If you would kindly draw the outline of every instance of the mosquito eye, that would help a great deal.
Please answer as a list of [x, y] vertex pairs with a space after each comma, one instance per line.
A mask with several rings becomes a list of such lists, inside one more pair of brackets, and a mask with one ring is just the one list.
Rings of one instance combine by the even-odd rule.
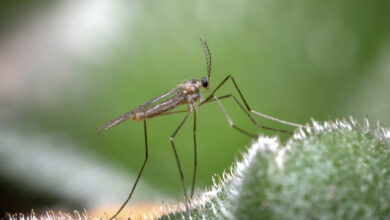
[[208, 81], [206, 77], [202, 77], [201, 81], [203, 86], [203, 87], [207, 87], [208, 85]]

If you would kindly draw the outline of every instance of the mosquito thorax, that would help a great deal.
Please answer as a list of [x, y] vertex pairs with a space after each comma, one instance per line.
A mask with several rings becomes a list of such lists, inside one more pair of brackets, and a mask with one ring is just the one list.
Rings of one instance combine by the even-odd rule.
[[190, 94], [199, 93], [199, 89], [202, 87], [202, 83], [199, 80], [195, 79], [191, 79], [186, 82], [186, 83], [182, 85], [183, 90], [187, 92], [186, 93]]

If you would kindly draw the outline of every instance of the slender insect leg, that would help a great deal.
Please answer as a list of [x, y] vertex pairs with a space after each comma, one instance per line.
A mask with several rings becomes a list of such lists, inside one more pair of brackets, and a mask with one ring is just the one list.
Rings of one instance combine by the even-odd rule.
[[[218, 99], [220, 100], [228, 98], [232, 96], [232, 94], [227, 94], [229, 95], [219, 96]], [[207, 101], [205, 102], [208, 103], [216, 101], [215, 99], [211, 99]]]
[[[234, 95], [230, 94], [222, 97], [230, 97], [234, 99], [234, 100], [244, 112], [256, 127], [260, 128], [265, 129], [271, 130], [284, 133], [292, 134], [293, 132], [288, 131], [280, 129], [277, 129], [261, 125], [256, 122], [246, 109], [242, 105]], [[219, 101], [220, 100], [216, 101], [219, 102]], [[219, 99], [218, 97], [217, 99]]]
[[[234, 85], [240, 96], [246, 107], [248, 111], [257, 115], [261, 117], [262, 117], [284, 124], [297, 127], [304, 127], [306, 126], [302, 125], [295, 123], [290, 122], [282, 120], [266, 115], [255, 111], [251, 109], [246, 101], [243, 96], [236, 82], [233, 77], [232, 75], [231, 77], [230, 77]], [[233, 96], [237, 103], [239, 103], [237, 99]]]
[[[228, 94], [226, 95], [220, 96], [215, 99], [214, 98], [207, 101], [205, 102], [207, 103], [228, 98], [233, 98], [235, 101], [246, 114], [256, 126], [260, 128], [264, 128], [277, 131], [284, 132], [285, 132], [284, 130], [280, 130], [268, 127], [262, 126], [258, 124], [257, 123], [248, 113], [247, 111], [241, 104], [233, 94]], [[273, 117], [269, 116], [267, 117], [271, 117], [271, 118]], [[277, 120], [279, 119], [274, 118]], [[260, 112], [259, 114], [261, 114]]]
[[[293, 126], [300, 127], [305, 127], [305, 126], [298, 124], [281, 120], [264, 114], [259, 113], [251, 109], [243, 96], [237, 84], [232, 75], [229, 74], [209, 95], [206, 99], [199, 104], [199, 106], [204, 104], [208, 102], [211, 102], [214, 95], [229, 79], [231, 79], [242, 100], [244, 103], [247, 110], [248, 111], [262, 117], [267, 118], [271, 120], [277, 121], [277, 122]], [[287, 133], [291, 133], [292, 132], [276, 129], [279, 130], [281, 132]], [[267, 127], [263, 126], [261, 127], [263, 128], [272, 130], [276, 130], [275, 129], [271, 129]], [[227, 96], [223, 96], [220, 98], [227, 98]]]
[[147, 135], [147, 131], [146, 120], [142, 120], [144, 121], [144, 128], [145, 146], [145, 158], [143, 163], [136, 180], [129, 195], [127, 199], [116, 213], [109, 219], [111, 220], [115, 218], [122, 210], [126, 205], [131, 198], [139, 180], [141, 176], [144, 169], [146, 163], [148, 159], [148, 146]]
[[183, 120], [172, 135], [171, 134], [170, 140], [175, 156], [177, 163], [179, 171], [182, 184], [183, 188], [185, 201], [186, 205], [186, 210], [189, 216], [189, 201], [187, 195], [187, 194], [184, 177], [180, 162], [174, 143], [174, 139], [176, 135], [188, 118], [192, 112], [189, 112], [185, 117]]
[[194, 167], [193, 176], [192, 187], [191, 191], [190, 198], [192, 198], [194, 192], [194, 188], [196, 180], [197, 164], [197, 151], [196, 134], [196, 110], [194, 110], [194, 116], [193, 133], [194, 151]]
[[257, 136], [246, 131], [236, 126], [230, 118], [227, 113], [219, 99], [218, 100], [217, 96], [214, 95], [213, 94], [214, 98], [218, 104], [225, 116], [230, 126], [243, 133], [251, 137], [257, 137]]

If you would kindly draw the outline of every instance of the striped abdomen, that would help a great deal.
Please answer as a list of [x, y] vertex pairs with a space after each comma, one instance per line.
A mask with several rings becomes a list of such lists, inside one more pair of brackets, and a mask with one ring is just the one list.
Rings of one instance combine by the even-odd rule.
[[178, 106], [187, 102], [186, 97], [185, 95], [181, 93], [177, 93], [172, 97], [151, 107], [148, 109], [142, 110], [144, 111], [135, 112], [131, 115], [130, 116], [131, 119], [135, 121], [139, 121], [146, 118], [151, 118], [169, 110], [173, 109]]

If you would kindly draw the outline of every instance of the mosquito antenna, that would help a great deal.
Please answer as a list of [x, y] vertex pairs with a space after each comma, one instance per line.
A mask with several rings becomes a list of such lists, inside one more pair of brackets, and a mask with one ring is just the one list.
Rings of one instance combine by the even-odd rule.
[[207, 72], [208, 82], [210, 81], [211, 65], [212, 64], [211, 61], [211, 54], [207, 44], [207, 41], [204, 40], [202, 36], [200, 36], [200, 40], [202, 45], [205, 57], [205, 59], [207, 67]]

